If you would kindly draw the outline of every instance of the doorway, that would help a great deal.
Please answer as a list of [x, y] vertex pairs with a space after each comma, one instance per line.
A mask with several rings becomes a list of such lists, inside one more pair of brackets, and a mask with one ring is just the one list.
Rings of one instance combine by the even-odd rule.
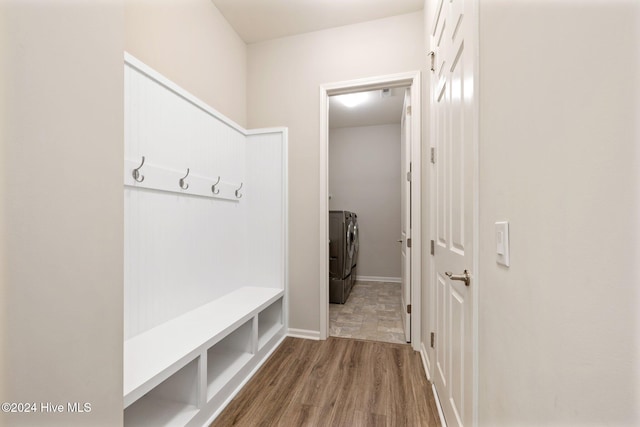
[[406, 106], [409, 101], [409, 88], [397, 87], [329, 96], [329, 298], [330, 336], [406, 344], [409, 340], [410, 321], [405, 318], [406, 297], [403, 292], [409, 282], [403, 273], [408, 272], [402, 261], [408, 259], [405, 238], [408, 222], [403, 221], [405, 211], [403, 202], [409, 201], [407, 175], [409, 160], [404, 154], [411, 151], [404, 146], [411, 141], [403, 134]]
[[[415, 350], [419, 350], [420, 326], [420, 256], [420, 169], [420, 72], [409, 72], [400, 74], [322, 85], [320, 89], [321, 112], [320, 171], [320, 228], [321, 242], [320, 255], [321, 275], [320, 298], [321, 303], [320, 310], [321, 323], [320, 328], [320, 338], [325, 339], [329, 336], [330, 330], [329, 299], [329, 212], [330, 208], [329, 179], [329, 102], [331, 96], [353, 93], [373, 92], [383, 96], [384, 91], [403, 91], [408, 87], [409, 93], [407, 100], [408, 104], [401, 107], [410, 115], [419, 119], [405, 121], [408, 133], [407, 140], [410, 149], [404, 150], [411, 165], [405, 173], [405, 177], [410, 180], [408, 198], [411, 202], [407, 214], [419, 220], [412, 221], [410, 230], [405, 230], [406, 236], [402, 237], [400, 227], [396, 233], [396, 239], [401, 241], [403, 248], [402, 252], [408, 256], [406, 265], [410, 265], [410, 271], [405, 271], [407, 279], [406, 288], [407, 292], [402, 309], [406, 316], [407, 328], [410, 332], [407, 336]], [[401, 249], [397, 246], [397, 255], [400, 260]], [[398, 181], [396, 181], [396, 188], [400, 188]], [[396, 288], [400, 288], [396, 282]]]

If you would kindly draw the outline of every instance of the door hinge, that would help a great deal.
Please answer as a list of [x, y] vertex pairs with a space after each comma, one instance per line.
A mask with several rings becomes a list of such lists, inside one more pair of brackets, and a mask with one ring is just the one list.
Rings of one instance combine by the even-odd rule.
[[411, 115], [412, 113], [412, 109], [411, 105], [410, 105], [406, 107], [406, 113], [407, 115]]
[[434, 51], [430, 51], [428, 55], [430, 56], [431, 62], [430, 69], [431, 71], [435, 71], [435, 53]]
[[407, 307], [407, 314], [411, 314], [412, 307], [411, 304], [408, 304]]
[[435, 348], [435, 332], [431, 332], [430, 337], [430, 344], [431, 348]]
[[407, 173], [406, 177], [407, 181], [411, 182], [411, 172], [407, 172]]
[[430, 242], [430, 253], [431, 255], [435, 255], [435, 242], [436, 241], [432, 240]]
[[406, 243], [407, 241], [407, 247], [410, 248], [412, 247], [412, 240], [411, 238], [407, 238]]
[[431, 147], [430, 150], [430, 156], [431, 156], [430, 160], [432, 164], [435, 164], [436, 162], [436, 156], [435, 147]]

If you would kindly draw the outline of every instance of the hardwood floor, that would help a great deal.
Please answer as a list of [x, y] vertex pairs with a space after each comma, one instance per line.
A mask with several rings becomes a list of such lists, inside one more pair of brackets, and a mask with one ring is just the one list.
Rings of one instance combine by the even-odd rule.
[[413, 351], [410, 346], [378, 342], [331, 337], [325, 341], [314, 341], [288, 337], [243, 389], [211, 425], [212, 427], [233, 426], [350, 426], [440, 426], [434, 399], [418, 353]]

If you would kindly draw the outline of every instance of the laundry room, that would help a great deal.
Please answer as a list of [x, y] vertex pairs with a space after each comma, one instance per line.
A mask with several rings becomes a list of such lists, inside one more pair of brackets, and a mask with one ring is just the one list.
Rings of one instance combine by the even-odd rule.
[[405, 343], [401, 292], [402, 258], [401, 254], [402, 206], [402, 147], [401, 122], [406, 88], [382, 88], [374, 90], [330, 96], [329, 103], [329, 270], [330, 335]]

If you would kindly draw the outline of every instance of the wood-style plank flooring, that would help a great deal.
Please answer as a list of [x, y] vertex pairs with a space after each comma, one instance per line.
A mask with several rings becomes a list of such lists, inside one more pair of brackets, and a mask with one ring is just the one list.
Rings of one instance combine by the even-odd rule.
[[419, 354], [406, 345], [331, 337], [325, 341], [314, 341], [288, 337], [213, 423], [211, 427], [234, 426], [315, 426], [399, 426], [440, 426], [433, 394], [425, 375]]

